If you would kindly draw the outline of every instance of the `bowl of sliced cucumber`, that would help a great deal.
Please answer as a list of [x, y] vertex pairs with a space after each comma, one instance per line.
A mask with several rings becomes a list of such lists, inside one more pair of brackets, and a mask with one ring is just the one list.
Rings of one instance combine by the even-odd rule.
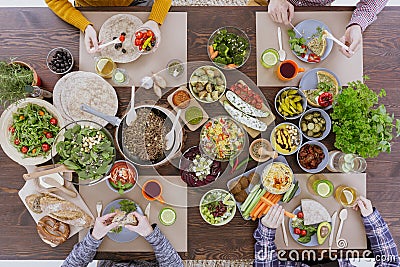
[[329, 115], [322, 109], [318, 108], [313, 108], [306, 111], [301, 117], [299, 121], [299, 127], [301, 131], [303, 136], [308, 139], [314, 141], [318, 141], [322, 140], [326, 138], [330, 132], [331, 128], [331, 119]]

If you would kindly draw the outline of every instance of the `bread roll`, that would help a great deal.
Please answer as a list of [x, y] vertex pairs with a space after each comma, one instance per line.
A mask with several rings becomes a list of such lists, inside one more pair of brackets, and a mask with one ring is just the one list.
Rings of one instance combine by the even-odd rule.
[[34, 194], [27, 196], [25, 200], [28, 206], [33, 212], [38, 213], [44, 213], [51, 217], [61, 221], [62, 222], [80, 227], [89, 227], [92, 223], [92, 218], [80, 208], [71, 202], [64, 199], [54, 194], [48, 193], [43, 193], [39, 194]]

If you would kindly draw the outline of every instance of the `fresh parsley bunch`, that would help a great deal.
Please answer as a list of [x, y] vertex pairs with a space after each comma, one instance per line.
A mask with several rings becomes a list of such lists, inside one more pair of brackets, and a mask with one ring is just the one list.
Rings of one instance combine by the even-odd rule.
[[[393, 139], [393, 127], [398, 138], [400, 131], [400, 121], [396, 119], [396, 123], [394, 126], [394, 114], [387, 113], [385, 106], [382, 104], [378, 106], [379, 99], [387, 95], [383, 88], [378, 94], [368, 88], [368, 86], [361, 81], [357, 81], [348, 83], [348, 87], [343, 89], [341, 93], [336, 96], [333, 106], [333, 111], [331, 115], [333, 123], [333, 131], [336, 135], [335, 147], [342, 150], [345, 153], [352, 153], [357, 154], [365, 158], [377, 157], [380, 152], [385, 152], [390, 153], [391, 149], [390, 141]], [[364, 80], [369, 79], [365, 75]]]

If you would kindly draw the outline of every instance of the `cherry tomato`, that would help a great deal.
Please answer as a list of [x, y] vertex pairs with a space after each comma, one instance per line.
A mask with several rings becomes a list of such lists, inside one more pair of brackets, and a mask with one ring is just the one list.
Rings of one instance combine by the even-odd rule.
[[135, 39], [135, 46], [140, 46], [141, 44], [141, 39]]
[[15, 128], [12, 126], [11, 125], [8, 129], [11, 133], [15, 133]]
[[139, 50], [142, 51], [142, 45], [139, 45]]
[[21, 152], [24, 154], [26, 154], [28, 151], [28, 147], [24, 146], [21, 148]]
[[58, 122], [56, 118], [52, 117], [50, 120], [50, 124], [55, 125], [57, 125]]
[[302, 236], [302, 237], [307, 235], [307, 231], [303, 229], [302, 231], [301, 229], [300, 236]]
[[297, 217], [301, 219], [305, 217], [304, 216], [303, 212], [299, 211], [297, 214]]
[[50, 145], [46, 143], [43, 143], [42, 146], [43, 151], [46, 152], [50, 149]]
[[46, 132], [45, 134], [46, 138], [52, 138], [53, 136], [54, 135], [50, 132]]
[[122, 42], [126, 41], [125, 40], [125, 36], [124, 35], [120, 35], [119, 40]]
[[137, 31], [135, 35], [137, 39], [141, 39], [143, 37], [143, 33], [140, 31], [138, 31], [138, 33]]
[[15, 139], [14, 142], [15, 145], [19, 145], [20, 144], [20, 140], [19, 139]]
[[296, 227], [295, 229], [294, 227], [294, 233], [298, 235], [300, 235], [301, 231], [300, 229]]
[[149, 37], [151, 37], [149, 36], [154, 37], [154, 33], [150, 30], [147, 30], [147, 36]]
[[318, 100], [318, 104], [322, 107], [326, 107], [330, 105], [332, 105], [333, 101], [333, 97], [332, 93], [328, 92], [325, 92], [320, 95], [319, 94]]

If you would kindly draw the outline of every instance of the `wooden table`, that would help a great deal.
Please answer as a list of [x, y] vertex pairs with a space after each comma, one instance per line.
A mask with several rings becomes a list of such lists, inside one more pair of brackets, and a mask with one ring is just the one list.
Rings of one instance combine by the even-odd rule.
[[[2, 42], [0, 48], [0, 58], [5, 59], [15, 57], [30, 63], [35, 67], [43, 82], [43, 88], [51, 90], [60, 76], [52, 74], [46, 67], [45, 59], [49, 50], [58, 46], [64, 46], [71, 50], [76, 61], [74, 69], [78, 71], [79, 31], [62, 21], [46, 8], [1, 8], [0, 13], [0, 35]], [[37, 235], [34, 222], [17, 195], [18, 190], [25, 184], [22, 178], [25, 169], [12, 161], [0, 150], [0, 204], [1, 216], [0, 241], [0, 259], [64, 259], [77, 241], [77, 235], [56, 249], [51, 249], [41, 241]], [[400, 66], [399, 41], [400, 31], [397, 22], [400, 12], [400, 7], [387, 7], [382, 11], [377, 20], [364, 34], [364, 73], [372, 78], [366, 83], [377, 92], [383, 86], [389, 95], [382, 102], [390, 113], [396, 113], [398, 119], [400, 114]], [[197, 208], [190, 208], [188, 215], [188, 252], [180, 255], [185, 259], [254, 259], [254, 240], [252, 235], [257, 223], [242, 220], [239, 214], [225, 227], [211, 227], [202, 220]], [[248, 31], [253, 48], [255, 44], [255, 11], [266, 11], [261, 7], [174, 7], [171, 11], [188, 11], [188, 61], [207, 60], [206, 46], [209, 35], [218, 27], [229, 25], [239, 27]], [[400, 191], [400, 181], [399, 177], [400, 167], [400, 139], [393, 142], [391, 155], [383, 154], [377, 158], [368, 160], [367, 195], [379, 210], [388, 224], [397, 244], [400, 245]], [[98, 254], [96, 258], [130, 259], [128, 258], [154, 258], [153, 254]], [[256, 56], [253, 50], [249, 59], [241, 71], [247, 74], [251, 79], [256, 80]], [[116, 88], [120, 101], [120, 107], [126, 107], [129, 101], [129, 90]], [[279, 88], [261, 88], [270, 105]], [[295, 10], [316, 10], [326, 11], [351, 10], [351, 8], [335, 7], [320, 7], [316, 8], [300, 8]], [[293, 156], [287, 158], [295, 172], [301, 172]], [[334, 136], [331, 134], [324, 143], [328, 144], [328, 149], [333, 149]], [[190, 147], [198, 142], [190, 135], [184, 147]], [[164, 169], [163, 174], [178, 173], [173, 167]], [[128, 11], [125, 7], [120, 9], [115, 8], [107, 10]], [[247, 168], [252, 168], [255, 164], [250, 164]], [[131, 9], [145, 11], [149, 9]]]

